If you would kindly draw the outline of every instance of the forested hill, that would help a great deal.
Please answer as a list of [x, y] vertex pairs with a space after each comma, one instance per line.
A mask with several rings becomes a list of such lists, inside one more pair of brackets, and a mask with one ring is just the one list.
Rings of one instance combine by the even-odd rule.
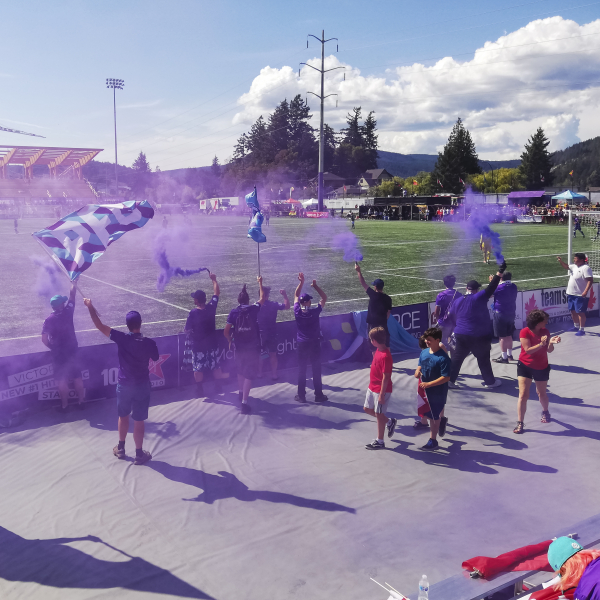
[[[560, 186], [569, 186], [574, 185], [584, 189], [589, 186], [595, 187], [600, 186], [600, 136], [592, 139], [581, 142], [562, 150], [555, 152], [552, 156], [552, 161], [554, 165], [552, 170], [553, 178], [553, 185]], [[573, 176], [568, 175], [573, 170]]]
[[[378, 168], [385, 168], [390, 174], [401, 177], [413, 176], [422, 171], [430, 172], [433, 171], [438, 155], [418, 154], [403, 154], [379, 150], [377, 160]], [[494, 169], [499, 168], [514, 168], [520, 165], [520, 159], [513, 159], [515, 160], [491, 161], [482, 162], [481, 166], [484, 171], [488, 171], [490, 168], [486, 162], [490, 163]]]

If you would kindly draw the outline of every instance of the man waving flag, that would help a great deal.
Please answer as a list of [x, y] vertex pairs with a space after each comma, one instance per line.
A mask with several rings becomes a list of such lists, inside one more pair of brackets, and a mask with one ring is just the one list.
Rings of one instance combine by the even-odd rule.
[[145, 200], [140, 202], [130, 201], [118, 204], [102, 205], [87, 205], [68, 215], [46, 228], [32, 234], [44, 248], [65, 270], [71, 281], [75, 281], [96, 260], [103, 255], [109, 245], [118, 239], [128, 231], [141, 228], [154, 216], [154, 208]]

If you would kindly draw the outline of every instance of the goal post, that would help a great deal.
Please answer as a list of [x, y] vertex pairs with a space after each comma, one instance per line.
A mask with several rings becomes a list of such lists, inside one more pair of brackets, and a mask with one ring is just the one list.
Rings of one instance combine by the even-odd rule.
[[592, 270], [594, 277], [600, 278], [600, 211], [593, 211], [571, 210], [568, 213], [568, 262], [571, 263], [573, 255], [573, 239], [580, 236], [586, 240], [583, 250], [588, 258], [588, 263]]

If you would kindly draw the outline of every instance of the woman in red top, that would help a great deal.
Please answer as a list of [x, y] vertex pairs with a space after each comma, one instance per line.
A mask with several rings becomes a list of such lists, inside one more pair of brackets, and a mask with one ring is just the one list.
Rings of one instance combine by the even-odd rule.
[[533, 310], [528, 314], [526, 319], [527, 327], [521, 330], [520, 334], [521, 344], [521, 351], [517, 365], [517, 372], [519, 387], [518, 412], [518, 421], [513, 433], [519, 434], [524, 432], [524, 420], [531, 383], [535, 380], [536, 390], [543, 410], [541, 419], [541, 423], [550, 423], [551, 416], [548, 410], [549, 404], [547, 393], [547, 383], [549, 378], [550, 366], [548, 362], [548, 353], [553, 352], [555, 344], [559, 344], [562, 339], [558, 336], [550, 337], [550, 332], [546, 327], [550, 316], [543, 310]]

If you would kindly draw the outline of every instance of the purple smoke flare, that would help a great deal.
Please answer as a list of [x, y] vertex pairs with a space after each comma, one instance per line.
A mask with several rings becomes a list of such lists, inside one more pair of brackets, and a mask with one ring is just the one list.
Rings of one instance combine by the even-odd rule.
[[[490, 227], [493, 217], [486, 209], [485, 205], [478, 206], [473, 203], [470, 217], [466, 224], [466, 229], [474, 236], [478, 236], [483, 235], [484, 238], [489, 238], [492, 243], [492, 250], [498, 265], [501, 265], [504, 261], [504, 257], [502, 253], [502, 240], [499, 233], [493, 231]], [[473, 194], [470, 188], [466, 192], [465, 201], [468, 201]]]
[[363, 256], [360, 250], [360, 242], [356, 235], [349, 231], [345, 231], [334, 236], [332, 240], [331, 245], [334, 250], [342, 250], [344, 253], [343, 259], [347, 262], [363, 261]]
[[157, 287], [158, 291], [162, 292], [173, 277], [179, 277], [186, 278], [203, 271], [211, 272], [208, 268], [203, 267], [196, 269], [183, 269], [179, 267], [171, 267], [167, 257], [166, 250], [163, 248], [155, 250], [155, 255], [154, 257], [161, 270], [157, 279]]
[[48, 298], [63, 290], [66, 279], [63, 278], [60, 268], [52, 261], [43, 260], [37, 257], [31, 257], [31, 260], [36, 267], [39, 267], [35, 288], [36, 293], [41, 297]]

